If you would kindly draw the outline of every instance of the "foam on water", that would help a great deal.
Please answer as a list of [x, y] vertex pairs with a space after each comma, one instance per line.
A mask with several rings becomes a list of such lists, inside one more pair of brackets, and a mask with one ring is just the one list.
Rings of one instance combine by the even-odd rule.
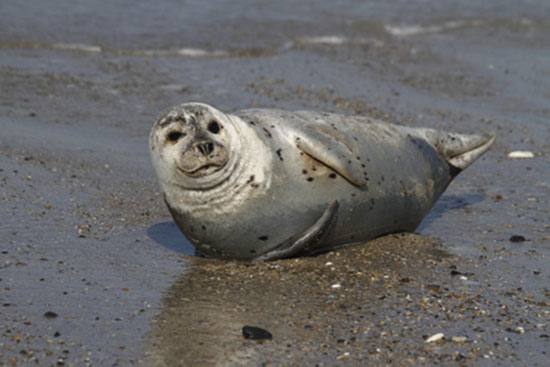
[[103, 51], [101, 47], [100, 46], [83, 44], [74, 43], [57, 43], [52, 45], [52, 48], [60, 50], [80, 51], [87, 52], [101, 52]]
[[424, 34], [428, 34], [439, 33], [456, 29], [468, 26], [477, 26], [481, 24], [481, 21], [475, 20], [471, 21], [453, 20], [455, 21], [450, 21], [437, 25], [429, 25], [425, 26], [421, 25], [391, 25], [389, 24], [385, 26], [386, 31], [392, 35], [398, 37], [403, 37], [414, 36]]

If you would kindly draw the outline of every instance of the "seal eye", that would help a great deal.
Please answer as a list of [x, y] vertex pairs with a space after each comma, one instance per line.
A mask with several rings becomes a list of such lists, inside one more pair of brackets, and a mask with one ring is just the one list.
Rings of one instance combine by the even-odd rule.
[[185, 136], [186, 134], [181, 132], [175, 131], [171, 132], [170, 132], [167, 137], [169, 141], [174, 143], [178, 141], [180, 138]]
[[208, 131], [214, 134], [218, 134], [221, 128], [221, 127], [218, 122], [214, 120], [214, 121], [209, 122], [207, 128]]

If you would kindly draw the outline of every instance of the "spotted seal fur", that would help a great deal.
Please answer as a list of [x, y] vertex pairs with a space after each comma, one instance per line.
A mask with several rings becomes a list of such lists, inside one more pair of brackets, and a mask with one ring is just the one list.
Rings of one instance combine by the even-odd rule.
[[177, 225], [197, 249], [211, 256], [248, 260], [269, 260], [305, 255], [362, 242], [387, 233], [414, 230], [455, 176], [488, 150], [495, 138], [489, 134], [462, 135], [425, 128], [412, 128], [386, 123], [366, 117], [304, 111], [293, 112], [271, 109], [252, 109], [226, 114], [204, 103], [187, 103], [170, 108], [155, 122], [150, 137], [151, 156], [165, 201]]

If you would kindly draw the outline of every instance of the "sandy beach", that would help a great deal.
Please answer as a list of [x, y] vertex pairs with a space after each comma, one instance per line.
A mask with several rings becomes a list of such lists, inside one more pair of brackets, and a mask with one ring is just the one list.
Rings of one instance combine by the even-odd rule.
[[[163, 1], [139, 4], [121, 0], [103, 6], [92, 2], [30, 1], [0, 3], [0, 366], [519, 366], [547, 366], [550, 354], [550, 5], [543, 1], [393, 1], [336, 3], [326, 1], [238, 2]], [[157, 115], [168, 106], [189, 101], [202, 101], [228, 112], [253, 107], [314, 110], [363, 115], [413, 127], [429, 127], [466, 133], [493, 132], [498, 137], [492, 149], [453, 181], [414, 234], [391, 234], [365, 244], [312, 257], [257, 264], [199, 258], [172, 221], [159, 191], [148, 153], [148, 134]], [[272, 333], [273, 340], [259, 341], [243, 339], [244, 325], [258, 326]], [[513, 151], [532, 152], [532, 158], [509, 158]]]

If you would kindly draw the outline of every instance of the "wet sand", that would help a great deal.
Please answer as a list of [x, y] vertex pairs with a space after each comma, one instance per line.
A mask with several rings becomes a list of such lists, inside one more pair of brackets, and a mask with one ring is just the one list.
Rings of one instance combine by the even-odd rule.
[[[128, 7], [121, 1], [101, 8], [91, 4], [47, 6], [30, 1], [0, 5], [0, 148], [0, 366], [78, 366], [297, 365], [368, 365], [545, 366], [550, 348], [550, 174], [550, 40], [550, 8], [543, 2], [456, 3], [392, 2], [351, 5], [345, 8], [329, 2], [273, 5], [181, 3], [171, 1]], [[414, 234], [390, 235], [359, 246], [308, 258], [253, 264], [197, 258], [170, 218], [160, 196], [148, 155], [147, 136], [156, 114], [173, 103], [204, 101], [227, 111], [256, 106], [292, 109], [312, 109], [365, 115], [411, 126], [426, 126], [463, 132], [492, 131], [499, 136], [492, 150], [457, 178]], [[241, 334], [244, 325], [260, 326], [274, 334], [271, 341], [245, 340]], [[532, 150], [533, 159], [508, 159], [509, 151]], [[445, 335], [437, 341], [425, 342], [438, 332]]]

